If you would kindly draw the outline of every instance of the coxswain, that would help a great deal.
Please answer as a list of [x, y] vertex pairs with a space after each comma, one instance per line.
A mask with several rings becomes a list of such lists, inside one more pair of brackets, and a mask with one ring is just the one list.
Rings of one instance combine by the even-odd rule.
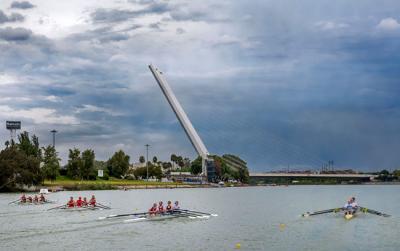
[[87, 199], [88, 198], [84, 197], [82, 202], [82, 206], [87, 207], [88, 205]]
[[43, 194], [40, 194], [40, 196], [39, 201], [42, 202], [46, 202], [46, 200]]
[[27, 199], [29, 203], [32, 203], [32, 197], [30, 196], [29, 195]]
[[173, 211], [172, 210], [172, 202], [170, 201], [169, 200], [166, 207], [166, 211], [169, 212]]
[[76, 206], [78, 207], [82, 207], [82, 202], [83, 202], [80, 196], [76, 202]]
[[22, 194], [21, 198], [20, 199], [21, 203], [26, 203], [27, 198], [26, 198], [25, 194]]
[[38, 203], [39, 201], [39, 199], [37, 195], [35, 195], [33, 199], [34, 203]]
[[175, 201], [173, 208], [174, 212], [175, 210], [179, 210], [180, 209], [179, 202], [177, 201]]
[[163, 213], [164, 212], [164, 208], [163, 203], [164, 202], [160, 201], [158, 207], [158, 213]]
[[96, 199], [94, 195], [93, 194], [89, 202], [89, 204], [90, 206], [95, 207], [96, 205]]
[[67, 207], [69, 208], [73, 208], [75, 205], [75, 203], [72, 196], [71, 196], [69, 201], [67, 203]]
[[158, 208], [157, 207], [157, 203], [153, 203], [153, 206], [149, 209], [149, 213], [152, 217], [153, 216], [157, 213]]

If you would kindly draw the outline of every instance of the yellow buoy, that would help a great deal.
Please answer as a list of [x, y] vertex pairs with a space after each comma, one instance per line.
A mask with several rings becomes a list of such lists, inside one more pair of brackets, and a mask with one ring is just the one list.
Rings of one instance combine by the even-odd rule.
[[235, 246], [236, 249], [240, 249], [241, 248], [241, 244], [239, 243], [238, 242]]
[[279, 225], [279, 227], [281, 231], [285, 229], [286, 225], [282, 223]]

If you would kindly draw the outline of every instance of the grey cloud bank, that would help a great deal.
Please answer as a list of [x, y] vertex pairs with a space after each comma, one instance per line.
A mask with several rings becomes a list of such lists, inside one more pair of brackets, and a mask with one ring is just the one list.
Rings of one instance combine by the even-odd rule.
[[[155, 154], [161, 159], [168, 159], [171, 152], [195, 158], [194, 151], [147, 68], [148, 63], [156, 64], [164, 73], [211, 153], [237, 153], [246, 160], [252, 170], [257, 171], [285, 168], [290, 165], [294, 168], [317, 168], [332, 159], [338, 167], [366, 170], [393, 169], [399, 166], [400, 128], [399, 71], [400, 57], [399, 2], [386, 1], [377, 8], [375, 1], [309, 1], [296, 3], [289, 1], [269, 2], [221, 1], [216, 4], [211, 1], [200, 4], [189, 1], [72, 1], [59, 11], [48, 1], [37, 1], [23, 19], [10, 21], [11, 15], [4, 12], [13, 2], [0, 2], [0, 96], [0, 120], [21, 119], [25, 130], [38, 134], [43, 144], [51, 144], [50, 129], [58, 129], [57, 148], [65, 164], [68, 147], [94, 148], [99, 159], [106, 159], [121, 147], [135, 160], [145, 152], [144, 144], [151, 144], [151, 155]], [[1, 130], [0, 137], [4, 142], [8, 137], [7, 131]], [[52, 37], [61, 30], [69, 31], [62, 36]], [[39, 18], [49, 20], [40, 25]]]

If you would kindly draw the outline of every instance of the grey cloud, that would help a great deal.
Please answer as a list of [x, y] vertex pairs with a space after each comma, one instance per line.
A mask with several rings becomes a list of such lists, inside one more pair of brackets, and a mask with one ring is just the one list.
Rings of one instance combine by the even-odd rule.
[[36, 6], [27, 1], [23, 1], [19, 2], [17, 1], [15, 1], [11, 3], [11, 8], [20, 9], [28, 9], [33, 8]]
[[170, 9], [167, 3], [153, 3], [141, 10], [133, 11], [128, 10], [110, 9], [98, 9], [91, 13], [92, 20], [95, 22], [119, 22], [127, 20], [133, 18], [145, 15], [152, 14], [161, 14], [166, 12]]
[[0, 9], [0, 24], [8, 22], [17, 22], [24, 21], [24, 16], [18, 13], [13, 13], [9, 15], [7, 15], [2, 11]]
[[6, 27], [8, 28], [0, 29], [0, 39], [2, 39], [8, 41], [21, 41], [28, 40], [32, 35], [32, 31], [27, 29], [21, 28], [14, 28]]

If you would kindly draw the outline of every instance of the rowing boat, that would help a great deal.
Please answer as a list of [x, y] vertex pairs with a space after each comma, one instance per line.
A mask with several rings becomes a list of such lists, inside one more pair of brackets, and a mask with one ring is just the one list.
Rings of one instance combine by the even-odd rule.
[[54, 201], [46, 200], [48, 201], [32, 202], [24, 202], [18, 201], [20, 202], [16, 202], [13, 204], [22, 205], [37, 205], [50, 204], [57, 203]]
[[168, 212], [160, 213], [155, 213], [157, 214], [147, 212], [137, 213], [125, 214], [115, 215], [111, 215], [103, 217], [99, 217], [99, 220], [101, 220], [113, 218], [128, 217], [132, 217], [132, 218], [124, 220], [124, 222], [129, 223], [127, 222], [148, 221], [158, 221], [162, 220], [178, 218], [201, 219], [207, 219], [211, 217], [211, 216], [215, 217], [219, 215], [195, 211], [179, 209], [180, 210], [176, 210]]

